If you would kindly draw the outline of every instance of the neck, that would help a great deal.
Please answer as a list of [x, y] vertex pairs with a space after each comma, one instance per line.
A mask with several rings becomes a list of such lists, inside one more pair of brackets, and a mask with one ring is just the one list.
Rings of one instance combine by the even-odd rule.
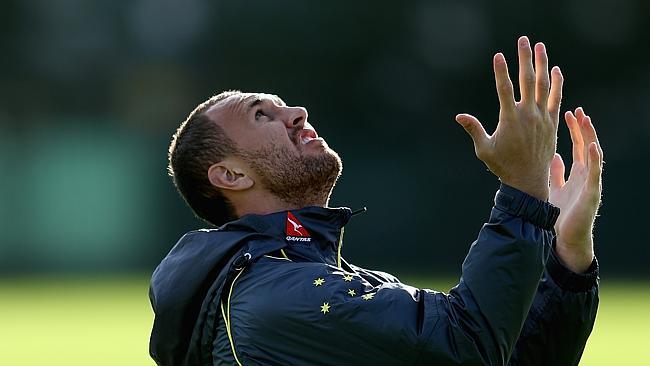
[[299, 209], [308, 206], [312, 206], [327, 207], [329, 196], [324, 199], [307, 199], [303, 201], [287, 202], [268, 192], [262, 191], [256, 191], [252, 192], [248, 192], [244, 195], [243, 193], [232, 195], [228, 198], [235, 208], [237, 216], [241, 217], [248, 214], [255, 214], [264, 215], [276, 212]]

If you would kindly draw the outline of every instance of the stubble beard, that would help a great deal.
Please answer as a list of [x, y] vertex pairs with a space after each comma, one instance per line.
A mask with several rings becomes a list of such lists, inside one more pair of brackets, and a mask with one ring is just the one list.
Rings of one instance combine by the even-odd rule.
[[314, 155], [301, 153], [286, 147], [265, 147], [252, 152], [242, 153], [242, 156], [255, 171], [260, 178], [263, 186], [272, 194], [292, 207], [300, 208], [307, 206], [327, 206], [332, 191], [342, 172], [342, 161], [336, 152], [327, 147], [324, 152]]

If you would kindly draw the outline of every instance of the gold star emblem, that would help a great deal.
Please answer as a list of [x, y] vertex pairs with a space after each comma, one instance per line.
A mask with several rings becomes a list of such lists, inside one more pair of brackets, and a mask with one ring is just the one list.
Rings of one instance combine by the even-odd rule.
[[328, 302], [326, 302], [322, 305], [320, 306], [321, 310], [319, 311], [322, 312], [324, 314], [328, 313], [330, 309], [330, 306]]
[[354, 289], [349, 289], [347, 293], [352, 297], [353, 297], [357, 294], [356, 293]]
[[344, 275], [343, 279], [345, 280], [343, 281], [350, 282], [353, 280], [353, 276], [348, 274], [349, 275]]
[[360, 296], [365, 300], [367, 301], [373, 298], [374, 297], [374, 293], [370, 293]]
[[314, 280], [313, 284], [316, 286], [320, 286], [326, 281], [322, 278], [318, 278]]

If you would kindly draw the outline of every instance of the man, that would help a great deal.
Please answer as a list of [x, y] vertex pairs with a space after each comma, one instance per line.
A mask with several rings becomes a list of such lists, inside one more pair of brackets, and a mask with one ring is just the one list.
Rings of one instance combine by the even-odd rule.
[[410, 287], [386, 273], [364, 269], [348, 263], [341, 256], [343, 228], [353, 214], [348, 208], [327, 208], [329, 197], [342, 168], [341, 160], [309, 124], [305, 108], [289, 107], [275, 95], [233, 92], [221, 93], [199, 106], [179, 128], [170, 147], [170, 172], [181, 195], [198, 216], [221, 228], [191, 232], [183, 236], [153, 274], [150, 296], [156, 316], [150, 342], [151, 356], [161, 365], [577, 365], [595, 320], [598, 303], [598, 267], [593, 253], [592, 226], [600, 200], [602, 154], [591, 119], [580, 109], [564, 114], [573, 142], [573, 167], [565, 183], [563, 161], [555, 152], [563, 78], [557, 66], [549, 74], [545, 46], [539, 42], [532, 51], [526, 36], [518, 41], [520, 101], [516, 101], [503, 54], [494, 55], [494, 69], [500, 105], [499, 125], [490, 137], [476, 118], [462, 113], [455, 118], [472, 137], [477, 157], [502, 181], [488, 222], [484, 225], [465, 259], [459, 284], [449, 294]]

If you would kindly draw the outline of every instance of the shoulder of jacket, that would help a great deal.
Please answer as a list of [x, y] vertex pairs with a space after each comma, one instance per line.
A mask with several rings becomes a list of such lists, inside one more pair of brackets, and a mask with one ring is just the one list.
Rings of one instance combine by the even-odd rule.
[[190, 231], [185, 233], [181, 238], [181, 240], [186, 239], [203, 239], [207, 240], [232, 239], [239, 239], [243, 238], [247, 236], [259, 235], [258, 233], [242, 231], [234, 231], [222, 230], [218, 228], [213, 229], [209, 229], [199, 229]]
[[243, 273], [242, 280], [243, 285], [255, 290], [250, 292], [255, 294], [257, 301], [263, 296], [280, 308], [283, 308], [282, 304], [292, 307], [302, 304], [312, 304], [314, 300], [322, 298], [324, 302], [341, 300], [343, 298], [361, 296], [376, 289], [359, 275], [324, 263], [312, 262], [294, 262], [276, 257], [262, 257], [248, 269], [248, 276]]

